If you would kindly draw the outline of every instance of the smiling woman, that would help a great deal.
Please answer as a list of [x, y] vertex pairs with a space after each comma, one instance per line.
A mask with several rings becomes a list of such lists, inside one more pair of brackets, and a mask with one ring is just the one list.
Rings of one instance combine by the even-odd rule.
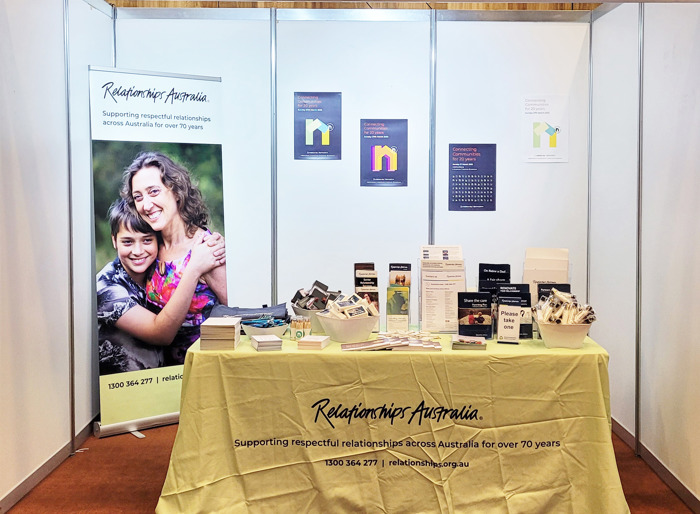
[[[140, 153], [125, 171], [123, 177], [122, 197], [159, 236], [158, 258], [152, 275], [146, 285], [148, 302], [157, 310], [163, 309], [173, 296], [190, 261], [193, 249], [199, 241], [208, 235], [209, 214], [201, 193], [193, 181], [188, 170], [160, 152]], [[203, 275], [194, 292], [186, 318], [172, 343], [165, 352], [165, 365], [183, 364], [187, 348], [199, 337], [199, 327], [217, 303], [227, 304], [226, 276], [225, 261], [221, 260], [216, 268]]]

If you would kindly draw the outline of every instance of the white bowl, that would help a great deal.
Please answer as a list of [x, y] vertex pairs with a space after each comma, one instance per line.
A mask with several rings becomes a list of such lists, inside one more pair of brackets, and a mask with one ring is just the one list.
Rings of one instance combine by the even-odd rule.
[[280, 338], [284, 335], [288, 328], [290, 324], [286, 324], [272, 327], [263, 328], [259, 327], [255, 327], [250, 325], [241, 324], [241, 327], [245, 334], [249, 336], [254, 335], [275, 335]]
[[319, 315], [317, 318], [323, 327], [325, 334], [329, 335], [331, 340], [342, 343], [349, 343], [366, 341], [372, 332], [376, 327], [379, 320], [379, 316], [372, 316], [348, 319], [340, 319]]
[[543, 340], [546, 347], [551, 348], [581, 348], [591, 326], [591, 324], [559, 324], [545, 323], [541, 321], [538, 324], [539, 328], [539, 332]]
[[300, 316], [305, 316], [309, 318], [311, 322], [311, 330], [313, 335], [325, 334], [324, 330], [319, 321], [316, 315], [319, 310], [309, 310], [300, 308], [292, 304], [292, 308], [295, 313]]

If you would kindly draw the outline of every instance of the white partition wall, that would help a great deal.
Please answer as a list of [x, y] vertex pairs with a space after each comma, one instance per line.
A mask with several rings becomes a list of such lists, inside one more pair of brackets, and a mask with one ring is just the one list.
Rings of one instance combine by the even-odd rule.
[[56, 463], [67, 456], [71, 439], [70, 372], [70, 305], [67, 113], [65, 92], [64, 43], [64, 7], [62, 2], [39, 0], [32, 2], [0, 1], [0, 168], [2, 187], [0, 191], [0, 383], [0, 511], [4, 511], [45, 474], [33, 474], [49, 461]]
[[[289, 301], [298, 288], [308, 288], [317, 278], [335, 290], [354, 291], [353, 263], [373, 261], [379, 273], [380, 304], [384, 306], [389, 262], [415, 262], [421, 244], [428, 244], [428, 177], [430, 38], [429, 11], [316, 11], [311, 22], [294, 19], [298, 12], [280, 11], [277, 33], [278, 63], [278, 271], [280, 301]], [[342, 92], [342, 160], [316, 161], [294, 160], [293, 134], [294, 92]], [[408, 119], [408, 187], [360, 187], [360, 119]], [[412, 322], [417, 322], [417, 296], [413, 296]]]
[[636, 3], [619, 6], [593, 21], [592, 66], [591, 219], [589, 240], [590, 268], [590, 303], [595, 307], [598, 319], [591, 329], [591, 334], [610, 354], [610, 375], [611, 407], [613, 418], [631, 434], [635, 434], [635, 353], [637, 270], [637, 230], [639, 86], [639, 7]]
[[262, 9], [123, 9], [117, 11], [116, 33], [117, 43], [117, 67], [122, 68], [221, 77], [224, 98], [223, 109], [226, 114], [222, 153], [224, 172], [224, 211], [227, 234], [227, 264], [229, 304], [247, 307], [270, 303], [271, 279], [271, 213], [270, 135], [271, 131], [270, 88], [270, 11]]
[[644, 4], [643, 162], [641, 312], [641, 418], [640, 440], [647, 450], [696, 496], [696, 507], [700, 493], [700, 371], [700, 298], [695, 293], [700, 287], [700, 201], [700, 174], [697, 166], [700, 161], [700, 41], [700, 4]]
[[113, 22], [111, 6], [101, 1], [69, 0], [68, 5], [69, 89], [70, 113], [70, 151], [73, 216], [72, 238], [75, 366], [74, 378], [75, 390], [75, 418], [76, 432], [79, 432], [91, 423], [99, 412], [96, 330], [95, 293], [95, 268], [93, 252], [93, 234], [94, 230], [92, 184], [88, 79], [88, 65], [111, 66], [113, 57]]
[[[570, 254], [572, 291], [584, 297], [586, 287], [586, 244], [588, 205], [588, 107], [589, 25], [586, 19], [564, 23], [557, 22], [463, 21], [461, 13], [457, 12], [445, 21], [438, 21], [436, 186], [435, 238], [436, 244], [461, 244], [464, 250], [468, 287], [477, 288], [478, 262], [510, 263], [513, 282], [521, 282], [526, 247], [546, 247], [569, 248]], [[450, 143], [496, 143], [497, 149], [496, 212], [457, 212], [448, 210], [448, 152]], [[567, 162], [550, 163], [525, 162], [523, 148], [523, 97], [532, 96], [566, 96], [569, 107], [569, 149]]]

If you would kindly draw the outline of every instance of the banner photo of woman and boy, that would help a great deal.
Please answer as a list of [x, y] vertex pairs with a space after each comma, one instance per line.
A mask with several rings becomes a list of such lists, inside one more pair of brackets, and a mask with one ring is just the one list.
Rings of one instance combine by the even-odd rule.
[[110, 68], [90, 68], [90, 88], [95, 237], [96, 301], [101, 415], [98, 426], [109, 433], [108, 427], [131, 430], [177, 420], [183, 365], [186, 351], [199, 337], [199, 328], [216, 304], [227, 304], [226, 255], [223, 221], [223, 176], [221, 134], [219, 128], [220, 80], [216, 78], [129, 71]]

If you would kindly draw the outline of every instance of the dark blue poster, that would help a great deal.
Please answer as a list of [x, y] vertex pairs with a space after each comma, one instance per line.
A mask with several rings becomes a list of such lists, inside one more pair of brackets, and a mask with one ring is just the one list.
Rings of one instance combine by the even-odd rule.
[[360, 170], [361, 178], [361, 186], [390, 187], [407, 186], [407, 119], [361, 119], [361, 126]]
[[449, 144], [449, 186], [448, 190], [449, 198], [449, 211], [496, 211], [496, 144]]
[[341, 160], [341, 93], [337, 92], [324, 93], [314, 92], [294, 92], [294, 160]]

